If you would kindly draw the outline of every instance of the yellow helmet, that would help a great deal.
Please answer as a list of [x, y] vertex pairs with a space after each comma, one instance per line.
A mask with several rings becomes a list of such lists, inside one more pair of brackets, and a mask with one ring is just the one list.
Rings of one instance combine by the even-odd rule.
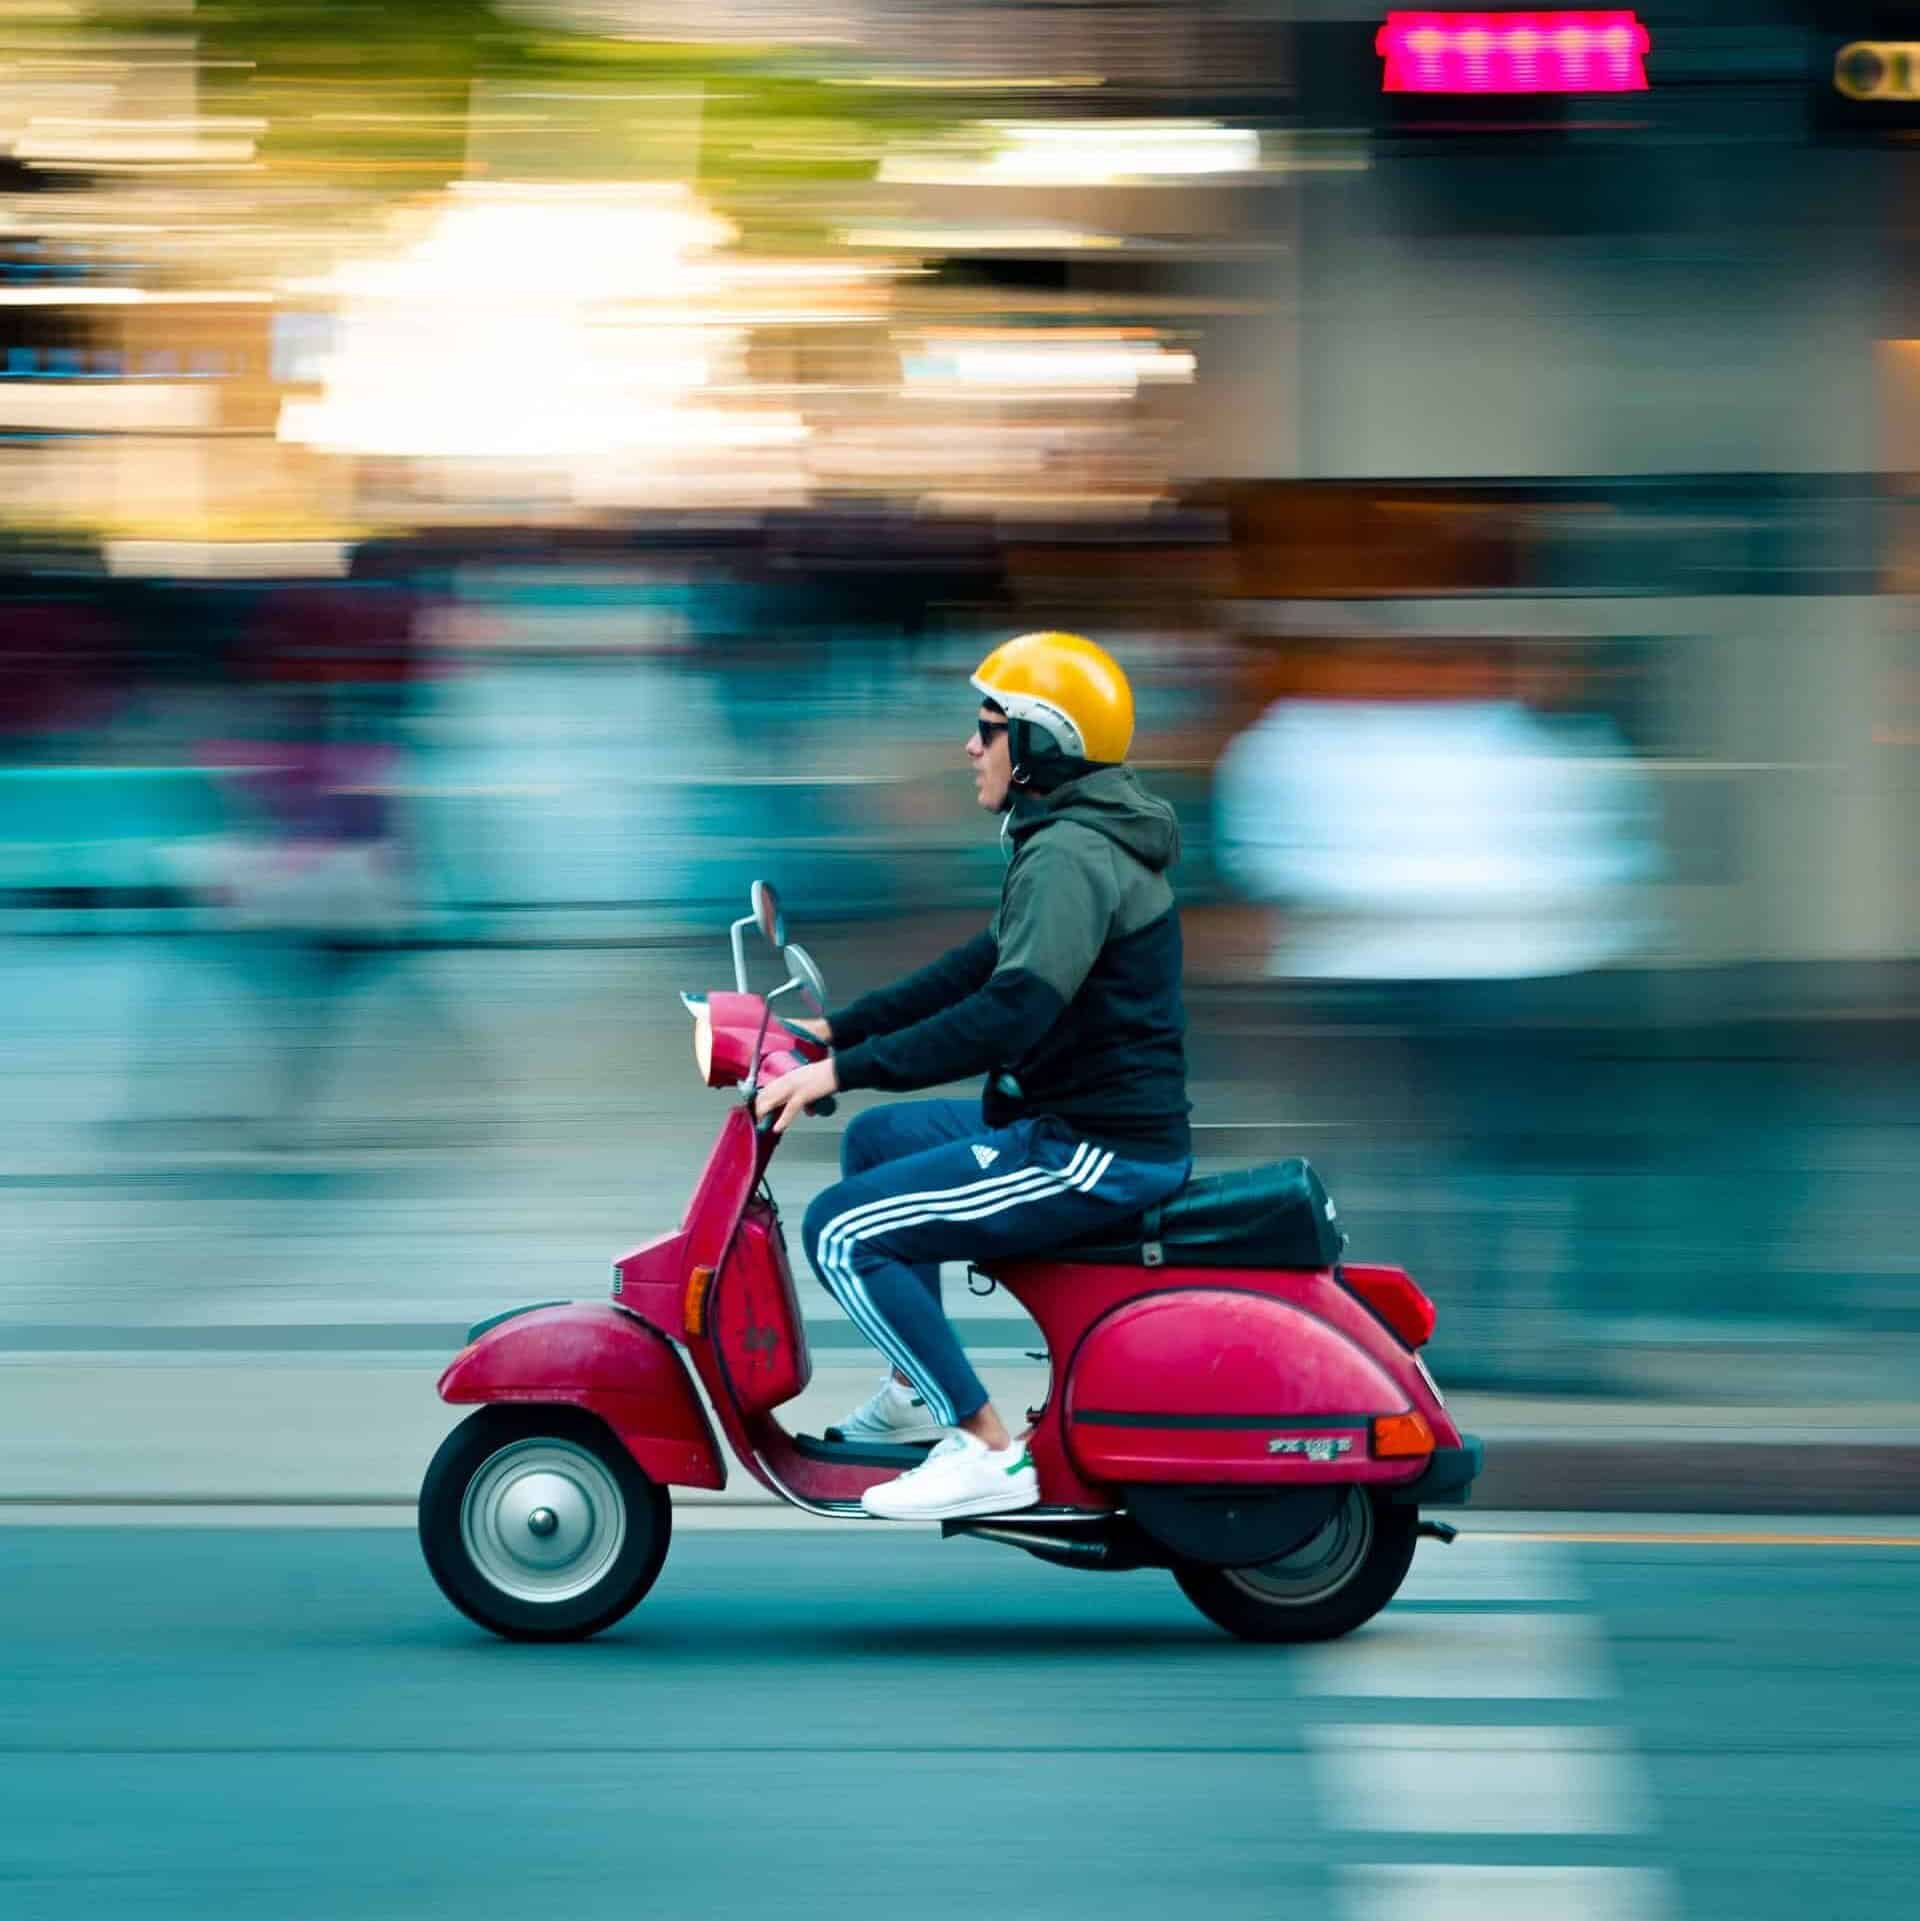
[[1128, 680], [1117, 662], [1101, 647], [1080, 635], [1043, 630], [1013, 638], [990, 653], [972, 676], [973, 687], [1004, 710], [1010, 720], [1030, 722], [1048, 732], [1067, 756], [1098, 764], [1125, 760], [1134, 730], [1134, 704]]

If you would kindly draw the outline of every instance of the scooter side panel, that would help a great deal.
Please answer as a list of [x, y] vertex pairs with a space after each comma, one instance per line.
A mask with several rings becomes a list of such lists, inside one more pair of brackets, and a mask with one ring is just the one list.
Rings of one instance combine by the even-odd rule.
[[1341, 1330], [1297, 1305], [1264, 1292], [1187, 1285], [1145, 1295], [1113, 1310], [1090, 1330], [1073, 1361], [1064, 1407], [1068, 1448], [1088, 1478], [1106, 1482], [1308, 1484], [1325, 1482], [1395, 1484], [1413, 1479], [1425, 1468], [1425, 1457], [1376, 1460], [1371, 1456], [1371, 1421], [1379, 1415], [1409, 1411], [1414, 1399], [1384, 1366]]
[[725, 1463], [683, 1361], [667, 1339], [653, 1327], [607, 1303], [581, 1302], [537, 1310], [503, 1323], [466, 1348], [445, 1370], [437, 1387], [442, 1399], [453, 1404], [544, 1403], [580, 1406], [603, 1418], [648, 1475], [665, 1484], [717, 1489], [725, 1486]]

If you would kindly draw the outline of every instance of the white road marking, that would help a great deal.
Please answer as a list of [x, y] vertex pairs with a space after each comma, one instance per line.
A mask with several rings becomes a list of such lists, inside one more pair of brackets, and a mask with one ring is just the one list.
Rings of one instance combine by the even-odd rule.
[[1353, 1867], [1340, 1870], [1341, 1905], [1345, 1921], [1672, 1921], [1678, 1910], [1667, 1877], [1659, 1871], [1634, 1868], [1552, 1867], [1487, 1867], [1433, 1864]]
[[1395, 1607], [1426, 1602], [1560, 1602], [1584, 1599], [1568, 1549], [1562, 1544], [1463, 1531], [1459, 1539], [1448, 1547], [1429, 1543], [1421, 1548], [1395, 1603]]
[[1306, 1694], [1417, 1699], [1599, 1699], [1614, 1692], [1602, 1640], [1589, 1616], [1569, 1613], [1430, 1613], [1394, 1609], [1363, 1633], [1345, 1641], [1302, 1649], [1297, 1658], [1298, 1687]]
[[[1354, 1726], [1308, 1730], [1320, 1798], [1330, 1824], [1365, 1833], [1419, 1833], [1455, 1837], [1451, 1847], [1472, 1854], [1474, 1835], [1612, 1835], [1649, 1828], [1655, 1815], [1651, 1783], [1625, 1730], [1611, 1728]], [[1364, 1634], [1338, 1648], [1303, 1650], [1298, 1682], [1307, 1694], [1418, 1699], [1594, 1699], [1613, 1692], [1603, 1633], [1591, 1613], [1516, 1611], [1511, 1603], [1586, 1599], [1571, 1547], [1559, 1541], [1508, 1534], [1466, 1537], [1445, 1552], [1422, 1553], [1396, 1607]], [[1338, 1870], [1343, 1921], [1676, 1921], [1678, 1908], [1668, 1876], [1649, 1868], [1479, 1865], [1457, 1860], [1445, 1863], [1350, 1864]]]
[[1326, 1726], [1307, 1730], [1325, 1825], [1347, 1831], [1380, 1833], [1546, 1835], [1626, 1834], [1651, 1826], [1651, 1810], [1644, 1780], [1622, 1729], [1570, 1727], [1435, 1727], [1412, 1724]]

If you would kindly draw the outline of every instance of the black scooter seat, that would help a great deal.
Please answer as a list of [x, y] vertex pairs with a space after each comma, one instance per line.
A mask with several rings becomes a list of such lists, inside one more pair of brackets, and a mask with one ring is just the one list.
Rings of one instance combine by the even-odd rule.
[[1306, 1160], [1297, 1158], [1197, 1179], [1141, 1215], [1111, 1223], [1093, 1234], [1051, 1250], [1045, 1258], [1084, 1264], [1320, 1270], [1336, 1265], [1346, 1240], [1337, 1223], [1337, 1211], [1317, 1173]]

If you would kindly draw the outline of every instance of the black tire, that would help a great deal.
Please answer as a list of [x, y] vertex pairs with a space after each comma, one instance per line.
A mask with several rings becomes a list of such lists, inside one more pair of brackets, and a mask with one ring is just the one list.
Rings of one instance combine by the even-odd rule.
[[1175, 1566], [1175, 1577], [1188, 1599], [1213, 1622], [1242, 1639], [1268, 1643], [1299, 1643], [1337, 1638], [1364, 1623], [1393, 1599], [1408, 1573], [1417, 1539], [1418, 1515], [1415, 1507], [1394, 1505], [1356, 1486], [1327, 1527], [1294, 1553], [1253, 1569], [1220, 1569], [1186, 1562]]
[[[419, 1534], [427, 1565], [447, 1599], [479, 1625], [512, 1640], [551, 1642], [585, 1639], [623, 1617], [645, 1596], [658, 1576], [672, 1536], [669, 1494], [644, 1473], [598, 1416], [561, 1405], [494, 1405], [475, 1412], [447, 1437], [426, 1472], [419, 1501]], [[522, 1504], [528, 1509], [524, 1535], [516, 1524]]]

